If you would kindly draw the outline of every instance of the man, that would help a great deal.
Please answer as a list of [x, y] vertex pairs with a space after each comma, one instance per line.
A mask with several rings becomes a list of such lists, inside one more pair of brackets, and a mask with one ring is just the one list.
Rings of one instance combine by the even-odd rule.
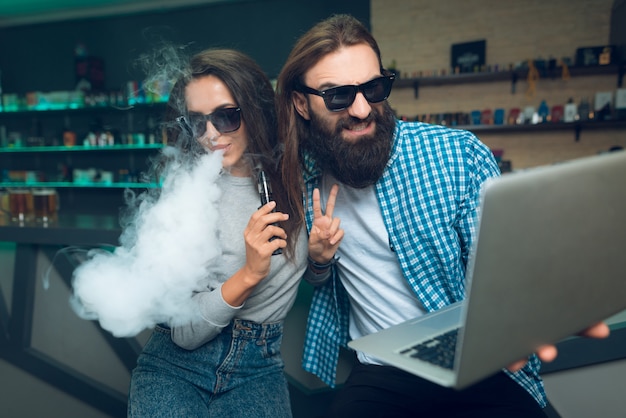
[[[333, 387], [339, 348], [349, 341], [461, 300], [465, 297], [464, 273], [469, 251], [475, 236], [475, 223], [481, 183], [500, 173], [490, 150], [469, 132], [420, 123], [397, 122], [387, 100], [395, 77], [383, 69], [378, 43], [358, 20], [346, 15], [336, 15], [316, 25], [298, 40], [279, 76], [277, 90], [279, 134], [285, 146], [283, 177], [288, 185], [304, 181], [306, 189], [306, 218], [310, 234], [309, 246], [310, 266], [306, 278], [316, 286], [308, 323], [303, 366]], [[463, 391], [444, 388], [390, 366], [382, 365], [359, 351], [358, 362], [330, 409], [331, 416], [418, 416], [543, 417], [546, 398], [538, 371], [540, 363], [535, 355]], [[547, 347], [540, 353], [547, 361], [556, 355], [554, 347]], [[599, 334], [608, 332], [603, 325]]]

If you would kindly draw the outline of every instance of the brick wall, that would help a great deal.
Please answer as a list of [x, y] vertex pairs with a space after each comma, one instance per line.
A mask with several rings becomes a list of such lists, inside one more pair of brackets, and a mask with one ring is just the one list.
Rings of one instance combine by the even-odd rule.
[[[394, 59], [400, 72], [410, 76], [420, 71], [424, 73], [450, 68], [450, 48], [451, 44], [486, 39], [486, 64], [505, 66], [524, 62], [529, 59], [570, 57], [573, 61], [577, 47], [604, 45], [609, 43], [611, 12], [615, 0], [527, 0], [518, 2], [489, 0], [452, 0], [441, 2], [418, 0], [371, 0], [371, 18], [372, 30], [381, 48], [383, 64], [388, 66]], [[573, 77], [568, 80], [539, 79], [534, 94], [529, 94], [528, 83], [520, 79], [512, 95], [510, 81], [428, 87], [420, 88], [418, 100], [414, 98], [412, 88], [394, 89], [389, 102], [400, 115], [414, 116], [427, 113], [466, 112], [473, 110], [535, 106], [545, 99], [549, 106], [566, 103], [570, 97], [579, 102], [584, 97], [592, 99], [597, 91], [614, 91], [617, 86], [617, 75]], [[504, 149], [504, 158], [512, 161], [514, 170], [602, 152], [615, 145], [626, 147], [626, 129], [583, 131], [579, 141], [574, 141], [574, 131], [553, 131], [537, 133], [479, 133], [480, 138], [492, 148]]]

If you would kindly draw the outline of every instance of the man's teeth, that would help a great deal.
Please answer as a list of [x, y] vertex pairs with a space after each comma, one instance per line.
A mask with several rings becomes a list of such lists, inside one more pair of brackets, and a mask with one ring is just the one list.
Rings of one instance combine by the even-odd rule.
[[367, 125], [366, 123], [362, 123], [362, 124], [355, 125], [350, 128], [350, 130], [355, 131], [360, 131], [366, 129]]

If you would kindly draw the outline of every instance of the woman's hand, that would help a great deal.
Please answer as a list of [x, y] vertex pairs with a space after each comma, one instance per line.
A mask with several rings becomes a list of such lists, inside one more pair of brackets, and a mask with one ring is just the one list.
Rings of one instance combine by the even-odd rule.
[[334, 256], [344, 235], [344, 230], [340, 228], [340, 218], [333, 218], [334, 208], [339, 187], [336, 183], [331, 189], [328, 198], [325, 210], [322, 212], [319, 189], [314, 189], [313, 194], [313, 208], [314, 218], [312, 227], [309, 236], [309, 254], [310, 258], [319, 263], [323, 264], [329, 262]]
[[271, 201], [259, 208], [251, 217], [244, 231], [244, 237], [246, 253], [246, 264], [222, 285], [222, 296], [229, 305], [237, 307], [242, 305], [256, 286], [269, 274], [271, 262], [272, 253], [279, 248], [285, 248], [287, 236], [285, 231], [277, 223], [288, 219], [290, 215], [279, 212], [271, 212], [276, 206], [275, 202]]
[[287, 244], [286, 240], [287, 236], [283, 228], [279, 227], [277, 222], [286, 221], [290, 215], [279, 212], [271, 212], [276, 206], [275, 201], [270, 201], [259, 209], [252, 215], [244, 232], [244, 237], [246, 249], [246, 263], [245, 267], [251, 279], [257, 283], [267, 276], [269, 272], [272, 253], [279, 248], [285, 248]]

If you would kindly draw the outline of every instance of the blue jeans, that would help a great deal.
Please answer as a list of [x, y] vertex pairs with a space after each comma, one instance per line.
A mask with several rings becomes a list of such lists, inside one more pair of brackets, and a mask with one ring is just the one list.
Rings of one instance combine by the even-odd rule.
[[195, 350], [189, 351], [179, 347], [172, 342], [169, 329], [157, 326], [144, 348], [132, 373], [128, 407], [128, 416], [132, 418], [181, 417], [291, 417], [290, 399], [286, 380], [283, 371], [284, 364], [280, 352], [283, 328], [282, 323], [260, 324], [242, 320], [235, 320], [215, 338]]

